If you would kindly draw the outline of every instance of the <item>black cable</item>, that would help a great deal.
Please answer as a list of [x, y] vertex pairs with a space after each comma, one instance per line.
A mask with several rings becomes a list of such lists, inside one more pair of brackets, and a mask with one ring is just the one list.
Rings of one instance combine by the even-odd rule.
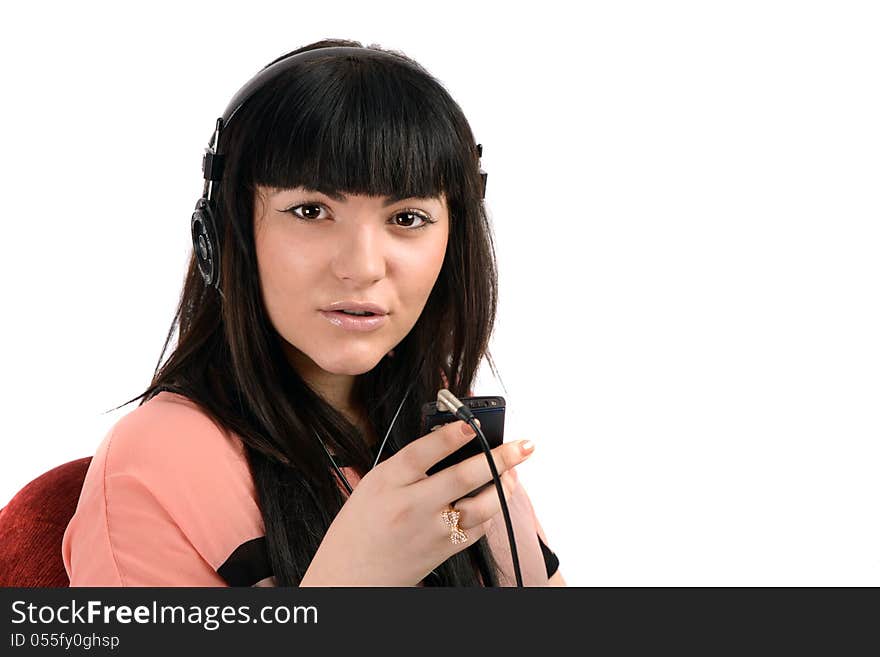
[[[427, 357], [427, 354], [431, 352], [436, 342], [436, 334], [433, 338], [429, 348], [424, 353], [416, 370], [394, 415], [376, 455], [372, 468], [376, 466], [386, 443], [398, 416], [415, 383], [420, 375]], [[349, 495], [353, 494], [353, 489], [333, 458], [320, 436], [315, 431], [315, 434], [334, 468], [336, 473], [340, 480], [344, 485]]]
[[462, 403], [447, 391], [441, 391], [438, 395], [439, 400], [443, 394], [442, 401], [449, 407], [450, 401], [457, 402], [457, 406], [453, 411], [456, 417], [468, 423], [475, 431], [480, 440], [481, 447], [487, 458], [499, 499], [506, 526], [512, 558], [517, 588], [523, 586], [518, 556], [512, 523], [499, 475], [492, 456], [491, 449], [479, 425], [468, 407]]

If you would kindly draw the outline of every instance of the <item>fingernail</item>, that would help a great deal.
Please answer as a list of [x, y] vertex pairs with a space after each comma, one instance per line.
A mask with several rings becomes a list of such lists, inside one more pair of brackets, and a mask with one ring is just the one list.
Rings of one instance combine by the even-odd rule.
[[534, 443], [529, 440], [525, 440], [520, 442], [520, 448], [523, 454], [530, 454], [534, 449]]
[[463, 435], [468, 436], [475, 436], [476, 434], [475, 430], [466, 422], [462, 421], [461, 427], [461, 431]]

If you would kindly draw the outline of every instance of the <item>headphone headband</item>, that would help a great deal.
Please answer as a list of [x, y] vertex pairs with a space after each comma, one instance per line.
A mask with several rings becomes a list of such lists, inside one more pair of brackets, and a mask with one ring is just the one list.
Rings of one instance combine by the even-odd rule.
[[250, 80], [242, 86], [229, 103], [221, 118], [225, 127], [240, 108], [254, 93], [266, 84], [279, 76], [294, 65], [318, 59], [340, 55], [354, 55], [360, 58], [368, 57], [391, 59], [401, 62], [401, 58], [388, 52], [358, 47], [335, 47], [319, 48], [297, 53], [290, 53], [283, 55], [267, 65]]

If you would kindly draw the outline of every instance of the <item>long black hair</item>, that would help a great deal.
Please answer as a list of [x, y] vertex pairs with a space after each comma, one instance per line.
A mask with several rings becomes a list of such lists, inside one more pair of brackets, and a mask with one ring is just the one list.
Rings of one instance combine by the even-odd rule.
[[[223, 431], [235, 433], [244, 443], [264, 522], [268, 556], [278, 586], [298, 586], [329, 527], [345, 500], [315, 431], [322, 436], [330, 449], [364, 477], [375, 459], [360, 430], [306, 384], [289, 363], [265, 309], [258, 274], [253, 231], [255, 186], [282, 188], [304, 186], [326, 192], [406, 197], [446, 196], [450, 219], [449, 238], [441, 271], [418, 321], [389, 357], [355, 379], [354, 395], [363, 405], [375, 434], [383, 437], [410, 381], [417, 377], [382, 454], [389, 455], [421, 436], [420, 406], [444, 386], [457, 396], [468, 395], [483, 356], [496, 371], [488, 347], [497, 307], [497, 270], [491, 228], [482, 202], [477, 145], [462, 110], [438, 81], [403, 53], [347, 40], [322, 40], [292, 52], [337, 46], [364, 47], [364, 56], [327, 56], [294, 67], [250, 97], [223, 134], [224, 175], [214, 188], [221, 258], [219, 283], [224, 296], [205, 286], [193, 256], [190, 260], [178, 306], [149, 387], [138, 398], [141, 405], [163, 390], [184, 395], [200, 406]], [[497, 586], [497, 565], [484, 536], [437, 567], [438, 578], [428, 585], [473, 586]], [[166, 362], [162, 362], [176, 327], [177, 343]]]

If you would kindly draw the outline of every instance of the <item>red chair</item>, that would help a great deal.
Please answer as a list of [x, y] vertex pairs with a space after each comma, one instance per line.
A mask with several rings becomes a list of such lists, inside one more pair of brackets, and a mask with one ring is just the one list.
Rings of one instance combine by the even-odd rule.
[[0, 587], [68, 587], [70, 583], [62, 562], [61, 545], [64, 532], [75, 511], [88, 467], [93, 457], [89, 456], [65, 463], [43, 474], [26, 485], [0, 511]]

